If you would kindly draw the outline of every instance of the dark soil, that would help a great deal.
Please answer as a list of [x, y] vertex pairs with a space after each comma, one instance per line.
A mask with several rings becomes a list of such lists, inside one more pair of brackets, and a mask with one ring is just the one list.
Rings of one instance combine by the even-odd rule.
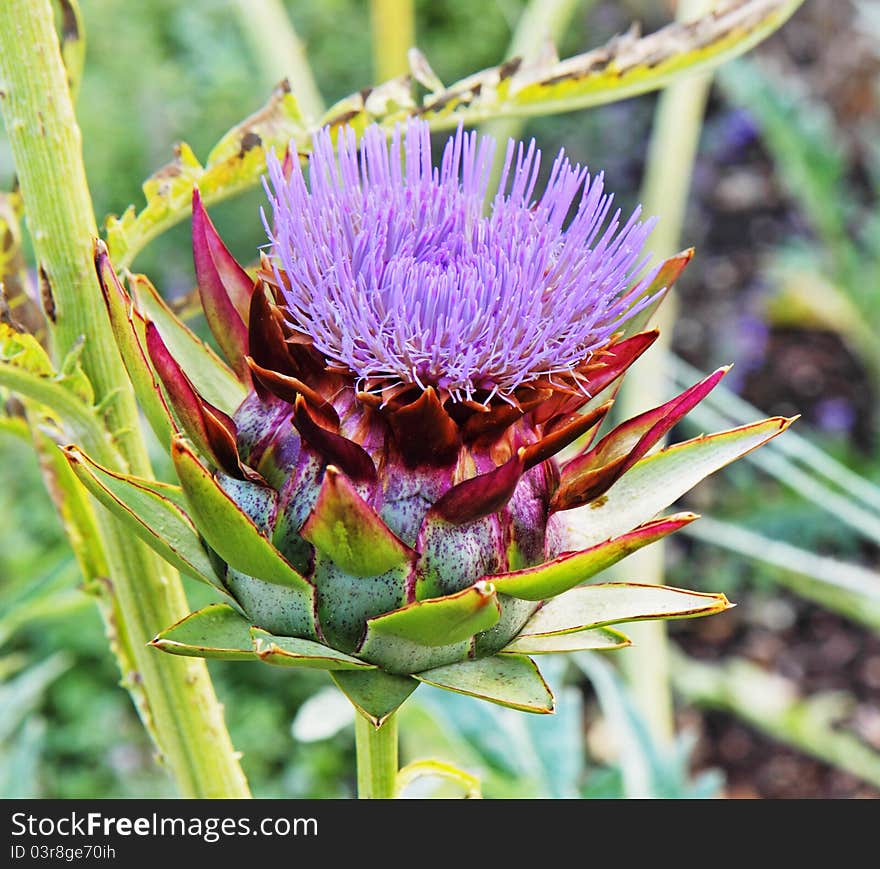
[[[746, 598], [743, 604], [720, 619], [698, 620], [672, 630], [677, 641], [694, 658], [713, 661], [732, 656], [742, 657], [788, 679], [797, 686], [800, 696], [809, 697], [828, 692], [846, 692], [855, 699], [852, 708], [835, 724], [839, 732], [847, 732], [880, 753], [880, 636], [832, 613], [787, 594], [774, 592], [771, 607]], [[693, 759], [697, 769], [712, 767], [723, 769], [727, 779], [726, 794], [731, 797], [770, 798], [880, 798], [880, 790], [864, 783], [856, 776], [795, 751], [766, 736], [724, 712], [710, 711], [695, 715], [691, 709], [684, 716], [688, 726], [695, 726], [701, 736]]]
[[[779, 185], [771, 160], [742, 109], [730, 107], [716, 93], [710, 101], [706, 130], [716, 147], [704, 148], [695, 171], [694, 205], [687, 230], [699, 253], [679, 287], [682, 315], [673, 338], [678, 353], [704, 371], [735, 358], [738, 362], [731, 379], [742, 396], [769, 414], [802, 414], [809, 429], [846, 441], [851, 455], [865, 459], [878, 448], [875, 386], [857, 356], [836, 333], [823, 329], [767, 324], [765, 301], [773, 290], [762, 283], [762, 259], [780, 242], [795, 235], [810, 241], [810, 227]], [[854, 698], [854, 709], [837, 725], [880, 753], [880, 635], [774, 587], [771, 615], [761, 607], [768, 595], [747, 584], [736, 591], [740, 606], [724, 617], [675, 624], [671, 632], [684, 651], [701, 660], [741, 656], [792, 681], [803, 698], [829, 691], [845, 691]], [[866, 40], [848, 1], [814, 0], [756, 53], [761, 59], [794, 74], [813, 97], [828, 104], [837, 121], [856, 185], [862, 177], [863, 143], [846, 133], [868, 115], [878, 118], [877, 92], [873, 79], [879, 68], [877, 46]], [[696, 724], [700, 737], [693, 761], [697, 769], [720, 768], [727, 777], [726, 795], [736, 798], [880, 798], [880, 791], [853, 775], [788, 748], [725, 712], [683, 710], [688, 725]], [[860, 544], [858, 554], [867, 566], [880, 564], [877, 549]], [[689, 559], [707, 558], [708, 548], [690, 543]], [[723, 516], [720, 502], [701, 512]]]

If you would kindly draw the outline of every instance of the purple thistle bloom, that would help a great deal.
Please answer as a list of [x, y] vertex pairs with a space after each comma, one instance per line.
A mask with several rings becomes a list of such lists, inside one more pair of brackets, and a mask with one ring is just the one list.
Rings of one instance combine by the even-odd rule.
[[501, 178], [488, 215], [484, 211], [495, 141], [460, 129], [445, 145], [439, 170], [432, 165], [429, 126], [416, 120], [408, 122], [404, 139], [398, 126], [387, 143], [385, 132], [375, 125], [365, 132], [359, 149], [352, 129], [341, 130], [336, 154], [328, 130], [317, 133], [309, 160], [309, 187], [297, 160], [287, 179], [279, 160], [269, 157], [273, 225], [264, 216], [292, 329], [307, 335], [327, 361], [351, 370], [365, 390], [375, 391], [398, 384], [435, 385], [457, 401], [472, 399], [476, 391], [507, 398], [521, 385], [557, 374], [572, 374], [649, 300], [637, 301], [657, 272], [636, 280], [649, 261], [640, 253], [654, 221], [639, 222], [640, 208], [621, 226], [619, 209], [610, 217], [613, 196], [604, 192], [603, 175], [590, 176], [586, 168], [572, 166], [561, 151], [554, 163], [543, 195], [533, 199], [542, 155], [535, 145], [509, 142]]

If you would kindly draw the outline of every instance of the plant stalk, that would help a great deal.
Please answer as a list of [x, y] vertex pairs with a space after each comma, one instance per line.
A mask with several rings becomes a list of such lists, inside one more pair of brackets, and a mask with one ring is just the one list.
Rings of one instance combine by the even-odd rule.
[[[133, 393], [114, 343], [93, 264], [93, 245], [97, 229], [82, 158], [81, 133], [77, 125], [49, 0], [4, 0], [0, 5], [0, 104], [21, 189], [41, 280], [43, 300], [58, 358], [63, 358], [84, 334], [87, 338], [81, 361], [102, 408], [107, 437], [96, 435], [87, 447], [119, 468], [121, 455], [127, 470], [144, 477], [151, 474]], [[117, 604], [120, 623], [107, 628], [126, 637], [134, 661], [120, 664], [138, 709], [182, 795], [197, 797], [244, 797], [250, 795], [203, 660], [177, 660], [158, 654], [146, 645], [158, 631], [187, 614], [188, 608], [179, 576], [120, 525], [108, 512], [98, 507], [95, 516], [110, 575], [106, 583]], [[118, 450], [110, 448], [108, 436]]]
[[376, 728], [370, 720], [358, 712], [355, 717], [358, 794], [358, 799], [390, 799], [395, 797], [398, 769], [398, 729], [397, 712], [388, 717], [380, 727]]
[[316, 122], [324, 113], [324, 104], [302, 43], [281, 0], [235, 0], [233, 8], [238, 17], [241, 29], [252, 50], [254, 59], [259, 66], [267, 87], [273, 87], [285, 77], [289, 82], [303, 115], [312, 122]]
[[415, 45], [415, 13], [413, 0], [371, 0], [370, 7], [374, 80], [378, 84], [409, 72], [408, 50]]
[[[711, 80], [711, 75], [699, 75], [676, 82], [661, 93], [656, 110], [641, 199], [645, 214], [661, 217], [648, 243], [656, 257], [665, 258], [675, 253], [679, 246], [694, 161]], [[672, 743], [674, 734], [673, 707], [670, 686], [669, 655], [665, 623], [659, 621], [634, 624], [630, 633], [635, 644], [621, 659], [636, 702], [658, 742]], [[670, 293], [658, 310], [655, 324], [662, 330], [645, 364], [636, 364], [620, 389], [615, 410], [625, 420], [665, 400], [670, 390], [670, 375], [666, 361], [677, 312], [676, 297]], [[621, 568], [628, 579], [640, 582], [662, 584], [664, 573], [664, 545], [657, 543], [632, 554]], [[677, 18], [686, 20], [708, 13], [714, 4], [711, 0], [680, 0]]]

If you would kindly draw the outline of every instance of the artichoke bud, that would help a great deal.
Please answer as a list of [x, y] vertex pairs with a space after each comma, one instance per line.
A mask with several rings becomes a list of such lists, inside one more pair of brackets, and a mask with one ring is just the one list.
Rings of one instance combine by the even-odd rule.
[[[335, 149], [326, 130], [315, 137], [306, 180], [298, 161], [269, 158], [270, 250], [252, 276], [231, 257], [195, 191], [193, 199], [193, 259], [205, 316], [228, 365], [212, 356], [213, 381], [236, 382], [241, 393], [217, 390], [208, 401], [206, 372], [184, 367], [177, 349], [198, 342], [181, 323], [170, 331], [129, 299], [132, 334], [120, 344], [128, 370], [166, 430], [183, 494], [162, 515], [196, 532], [197, 542], [171, 542], [139, 516], [138, 534], [203, 579], [204, 550], [217, 572], [208, 578], [228, 598], [163, 631], [153, 643], [165, 651], [327, 669], [353, 702], [378, 723], [422, 681], [529, 711], [552, 712], [552, 697], [527, 654], [586, 648], [618, 648], [629, 641], [606, 626], [633, 619], [707, 614], [727, 607], [725, 596], [611, 583], [583, 587], [581, 583], [623, 557], [694, 520], [693, 513], [654, 518], [697, 480], [781, 431], [789, 421], [771, 420], [657, 451], [661, 438], [725, 376], [721, 368], [676, 398], [597, 437], [624, 372], [657, 338], [656, 330], [625, 335], [625, 323], [667, 290], [691, 256], [682, 254], [649, 271], [641, 251], [652, 224], [614, 214], [602, 180], [559, 156], [542, 197], [532, 196], [541, 155], [533, 146], [510, 144], [490, 215], [483, 213], [493, 142], [458, 130], [433, 169], [427, 125], [414, 121], [391, 136], [369, 128], [358, 145], [351, 130], [340, 131]], [[97, 266], [117, 335], [124, 333], [123, 291], [101, 251]], [[81, 477], [99, 497], [121, 484], [73, 455]], [[577, 518], [583, 545], [574, 544], [572, 516]]]

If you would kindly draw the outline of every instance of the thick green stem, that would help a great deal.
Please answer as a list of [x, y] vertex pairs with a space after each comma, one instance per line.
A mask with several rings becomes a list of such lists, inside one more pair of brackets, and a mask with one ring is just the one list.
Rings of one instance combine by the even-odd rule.
[[317, 121], [323, 114], [324, 104], [301, 41], [281, 0], [235, 0], [233, 7], [238, 16], [243, 33], [250, 44], [256, 62], [260, 68], [267, 86], [273, 88], [281, 79], [287, 79], [303, 113], [311, 121]]
[[[674, 254], [678, 249], [693, 168], [711, 76], [699, 75], [673, 84], [661, 93], [656, 111], [641, 200], [646, 214], [659, 216], [660, 220], [650, 239], [650, 248], [659, 259]], [[666, 628], [662, 621], [632, 625], [633, 647], [622, 660], [637, 703], [657, 739], [670, 742], [674, 731]], [[668, 398], [670, 376], [665, 358], [669, 348], [677, 309], [675, 296], [669, 295], [659, 307], [655, 325], [661, 329], [660, 338], [643, 364], [637, 364], [626, 379], [617, 399], [616, 411], [623, 419], [634, 416]], [[664, 576], [664, 548], [661, 542], [631, 555], [618, 571], [629, 580], [661, 584]], [[687, 20], [708, 12], [714, 4], [711, 0], [680, 0], [678, 12], [679, 20]]]
[[[51, 325], [53, 343], [60, 357], [69, 352], [81, 335], [87, 336], [81, 364], [94, 386], [118, 454], [102, 436], [82, 444], [118, 467], [121, 459], [134, 474], [151, 475], [134, 398], [110, 330], [92, 260], [93, 243], [97, 230], [82, 158], [81, 136], [73, 109], [49, 0], [4, 0], [0, 5], [0, 102], [42, 280], [43, 300]], [[160, 655], [146, 645], [158, 631], [184, 616], [189, 611], [178, 575], [115, 521], [108, 512], [98, 508], [95, 516], [110, 575], [107, 585], [116, 602], [121, 624], [107, 626], [125, 636], [133, 661], [122, 665], [124, 682], [132, 686], [141, 716], [157, 743], [160, 755], [184, 796], [247, 797], [247, 785], [234, 752], [203, 660], [183, 661]]]
[[413, 0], [371, 0], [370, 6], [374, 78], [375, 83], [386, 81], [409, 72], [408, 51], [415, 43], [415, 13]]
[[387, 718], [379, 728], [375, 727], [371, 721], [358, 712], [355, 717], [358, 793], [359, 799], [390, 799], [395, 796], [398, 767], [398, 726], [396, 712]]

